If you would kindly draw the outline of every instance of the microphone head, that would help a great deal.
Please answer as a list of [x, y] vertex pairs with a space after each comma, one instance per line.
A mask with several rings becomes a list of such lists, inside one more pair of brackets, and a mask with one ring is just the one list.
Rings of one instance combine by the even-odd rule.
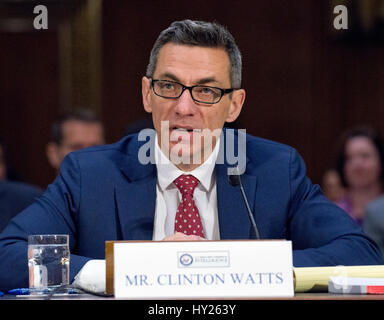
[[240, 175], [236, 175], [236, 174], [234, 175], [228, 175], [228, 179], [229, 183], [233, 186], [238, 186], [240, 183]]

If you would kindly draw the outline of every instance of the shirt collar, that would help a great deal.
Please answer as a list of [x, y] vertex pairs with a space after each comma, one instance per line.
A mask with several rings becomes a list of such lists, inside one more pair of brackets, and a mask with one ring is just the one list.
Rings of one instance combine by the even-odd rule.
[[160, 187], [163, 191], [167, 189], [173, 182], [176, 178], [183, 174], [190, 174], [197, 178], [200, 182], [201, 186], [207, 191], [211, 189], [213, 185], [212, 181], [213, 171], [215, 167], [216, 160], [218, 155], [220, 143], [220, 137], [217, 141], [215, 147], [213, 151], [206, 161], [198, 167], [191, 171], [186, 172], [179, 169], [175, 166], [161, 150], [158, 144], [157, 135], [156, 133], [155, 146], [155, 158], [157, 169], [158, 182]]

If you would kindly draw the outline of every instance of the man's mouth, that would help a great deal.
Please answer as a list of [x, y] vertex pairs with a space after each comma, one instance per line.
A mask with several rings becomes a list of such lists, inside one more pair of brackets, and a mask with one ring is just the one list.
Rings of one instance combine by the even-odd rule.
[[201, 129], [194, 128], [190, 127], [185, 127], [173, 126], [175, 127], [171, 127], [171, 131], [176, 130], [174, 131], [183, 132], [190, 132], [188, 133], [197, 132], [201, 132]]

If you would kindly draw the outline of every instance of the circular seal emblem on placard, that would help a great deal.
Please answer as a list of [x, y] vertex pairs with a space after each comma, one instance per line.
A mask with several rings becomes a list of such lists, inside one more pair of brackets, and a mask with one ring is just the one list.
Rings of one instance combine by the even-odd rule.
[[184, 254], [180, 256], [180, 263], [185, 266], [187, 266], [191, 265], [193, 261], [193, 257], [189, 254]]

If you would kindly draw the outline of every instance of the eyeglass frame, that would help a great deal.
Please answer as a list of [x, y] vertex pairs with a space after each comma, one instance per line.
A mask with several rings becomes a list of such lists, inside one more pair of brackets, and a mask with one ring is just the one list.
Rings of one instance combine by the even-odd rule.
[[[194, 101], [199, 103], [211, 105], [219, 103], [224, 95], [230, 93], [231, 93], [235, 90], [239, 90], [235, 88], [231, 88], [225, 89], [221, 88], [212, 86], [200, 85], [186, 86], [183, 84], [176, 81], [149, 78], [151, 79], [151, 86], [154, 93], [156, 95], [163, 98], [168, 99], [179, 99], [186, 89], [188, 89], [193, 100]], [[154, 87], [154, 83], [155, 83], [159, 81], [166, 81], [172, 83], [178, 84], [182, 86], [182, 90], [179, 96], [175, 97], [167, 97], [160, 95], [156, 93]], [[203, 87], [216, 89], [220, 90], [221, 95], [218, 101], [214, 102], [205, 102], [198, 100], [193, 97], [192, 90], [196, 87]]]

